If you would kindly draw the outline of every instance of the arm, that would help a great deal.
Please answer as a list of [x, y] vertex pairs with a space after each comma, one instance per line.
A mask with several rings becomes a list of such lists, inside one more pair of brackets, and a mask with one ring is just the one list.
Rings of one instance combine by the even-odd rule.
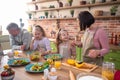
[[100, 54], [99, 52], [100, 56], [104, 56], [105, 54], [109, 52], [109, 40], [107, 35], [104, 30], [102, 30], [98, 33], [101, 34], [99, 36], [99, 40], [101, 47]]
[[34, 40], [35, 40], [34, 37], [31, 41], [30, 46], [30, 50], [33, 50], [34, 46], [33, 48]]
[[70, 47], [71, 55], [75, 56], [76, 54], [76, 46], [71, 46], [70, 44]]
[[12, 48], [13, 49], [20, 49], [20, 46], [16, 44], [16, 43], [13, 37], [10, 35], [9, 37], [10, 41], [10, 45]]
[[33, 38], [30, 45], [30, 50], [37, 50], [39, 46], [39, 41], [34, 38]]
[[27, 32], [24, 32], [23, 37], [23, 45], [21, 45], [21, 49], [22, 47], [24, 51], [25, 48], [26, 50], [29, 49], [32, 37], [32, 36], [29, 32], [25, 31]]
[[46, 47], [46, 51], [42, 54], [44, 55], [49, 54], [51, 52], [51, 48], [49, 39], [47, 38], [45, 38], [44, 41]]
[[101, 30], [97, 31], [97, 34], [94, 36], [98, 36], [98, 43], [101, 49], [95, 50], [97, 49], [94, 49], [90, 50], [88, 56], [92, 57], [90, 58], [95, 58], [99, 56], [103, 56], [107, 53], [109, 52], [109, 44], [108, 37], [104, 30], [103, 29], [99, 29]]

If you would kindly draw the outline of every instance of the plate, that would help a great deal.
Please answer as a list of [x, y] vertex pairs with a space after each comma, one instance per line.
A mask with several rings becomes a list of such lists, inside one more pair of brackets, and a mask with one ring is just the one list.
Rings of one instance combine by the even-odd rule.
[[84, 73], [79, 73], [77, 76], [77, 80], [89, 80], [87, 79], [92, 80], [109, 80], [107, 78], [100, 75], [101, 74], [90, 73], [86, 73], [82, 72]]
[[[38, 62], [40, 63], [35, 63], [27, 65], [25, 68], [25, 69], [27, 72], [36, 73], [40, 73], [44, 71], [44, 69], [49, 68], [49, 64], [44, 64], [46, 63]], [[42, 65], [44, 66], [38, 71], [36, 70], [37, 71], [34, 70], [33, 72], [32, 68], [35, 64]]]
[[44, 58], [47, 59], [49, 58], [54, 60], [58, 60], [64, 58], [59, 54], [48, 54], [50, 55], [45, 55]]
[[[13, 58], [8, 60], [8, 65], [11, 66], [22, 66], [26, 65], [30, 63], [30, 59], [28, 58]], [[19, 62], [20, 61], [22, 62]]]

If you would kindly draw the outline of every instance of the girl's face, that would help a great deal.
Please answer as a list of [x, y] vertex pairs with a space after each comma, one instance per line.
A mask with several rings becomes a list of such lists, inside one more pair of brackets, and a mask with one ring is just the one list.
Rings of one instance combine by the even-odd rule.
[[41, 38], [43, 37], [42, 34], [43, 36], [42, 32], [41, 32], [37, 30], [36, 29], [33, 33], [34, 38], [37, 40], [43, 39]]
[[62, 31], [60, 37], [61, 40], [64, 41], [68, 41], [69, 39], [69, 37], [68, 32], [64, 31]]

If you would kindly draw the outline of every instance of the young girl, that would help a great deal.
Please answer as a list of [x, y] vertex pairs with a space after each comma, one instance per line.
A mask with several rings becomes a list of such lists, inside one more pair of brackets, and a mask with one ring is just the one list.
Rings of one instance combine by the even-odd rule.
[[69, 40], [69, 36], [67, 30], [61, 29], [60, 29], [57, 36], [57, 40], [56, 38], [58, 52], [65, 58], [70, 58], [72, 55], [75, 56], [76, 50], [76, 48], [72, 46], [71, 45], [70, 41]]
[[38, 50], [43, 54], [41, 55], [45, 55], [49, 53], [50, 53], [51, 50], [50, 43], [49, 39], [45, 36], [45, 33], [42, 27], [38, 25], [36, 25], [33, 29], [33, 31], [32, 32], [34, 37], [33, 38], [31, 42], [30, 49], [33, 50]]

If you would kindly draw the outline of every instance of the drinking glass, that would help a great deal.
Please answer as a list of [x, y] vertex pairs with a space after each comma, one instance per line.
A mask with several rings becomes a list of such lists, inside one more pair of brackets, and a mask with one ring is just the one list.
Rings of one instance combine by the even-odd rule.
[[14, 50], [14, 53], [15, 57], [18, 57], [19, 53], [18, 50]]
[[103, 62], [102, 67], [102, 76], [106, 77], [108, 80], [113, 80], [114, 78], [115, 66], [115, 64], [111, 62]]
[[61, 69], [61, 60], [56, 60], [54, 63], [54, 67], [57, 69]]

